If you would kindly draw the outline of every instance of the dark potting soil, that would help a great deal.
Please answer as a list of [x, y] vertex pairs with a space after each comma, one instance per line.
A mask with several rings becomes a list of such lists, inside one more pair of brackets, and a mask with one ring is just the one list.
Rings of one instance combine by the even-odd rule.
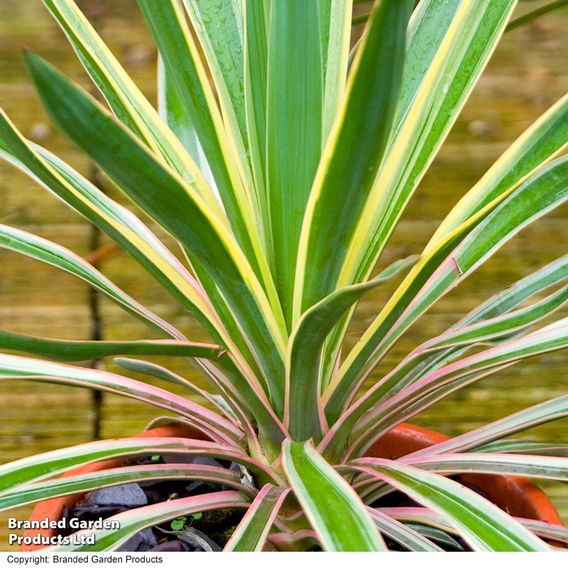
[[[244, 514], [242, 510], [234, 509], [225, 509], [193, 514], [175, 519], [152, 528], [145, 529], [132, 537], [120, 547], [118, 551], [138, 552], [197, 551], [221, 551]], [[88, 493], [74, 506], [65, 509], [63, 516], [69, 520], [73, 518], [88, 521], [105, 519], [128, 510], [166, 501], [172, 499], [200, 495], [230, 489], [226, 486], [200, 481], [169, 480], [125, 484], [93, 491]], [[199, 457], [183, 459], [167, 456], [155, 456], [149, 459], [125, 462], [124, 465], [138, 465], [168, 463], [189, 463], [233, 469], [240, 472], [240, 466], [230, 462]], [[61, 536], [67, 536], [73, 529], [61, 529]]]

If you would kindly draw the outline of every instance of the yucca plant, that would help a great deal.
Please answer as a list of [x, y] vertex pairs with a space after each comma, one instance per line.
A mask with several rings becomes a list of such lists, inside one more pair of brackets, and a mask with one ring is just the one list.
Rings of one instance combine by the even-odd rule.
[[[0, 505], [3, 509], [133, 481], [200, 479], [224, 486], [226, 490], [168, 501], [119, 514], [120, 530], [95, 530], [96, 544], [55, 546], [51, 550], [114, 550], [143, 528], [206, 510], [240, 508], [245, 513], [227, 543], [226, 550], [297, 549], [318, 546], [326, 550], [386, 550], [385, 537], [408, 550], [441, 550], [440, 543], [462, 538], [472, 550], [526, 551], [551, 549], [544, 539], [568, 542], [567, 529], [511, 516], [453, 477], [462, 472], [494, 473], [552, 480], [568, 479], [568, 459], [560, 457], [566, 447], [503, 438], [568, 414], [568, 395], [551, 400], [397, 460], [365, 457], [367, 450], [386, 433], [462, 387], [525, 359], [568, 346], [568, 319], [539, 323], [568, 300], [568, 256], [558, 259], [486, 301], [441, 334], [419, 345], [388, 373], [377, 368], [388, 351], [434, 302], [461, 282], [524, 227], [568, 199], [568, 158], [559, 156], [568, 144], [568, 96], [556, 103], [513, 144], [448, 214], [418, 258], [401, 259], [377, 273], [380, 258], [398, 221], [456, 119], [510, 20], [515, 0], [383, 0], [374, 7], [362, 37], [350, 54], [351, 0], [137, 0], [159, 50], [159, 111], [155, 110], [119, 64], [72, 0], [44, 0], [107, 104], [101, 104], [34, 53], [25, 56], [45, 108], [62, 131], [129, 197], [133, 206], [178, 242], [182, 255], [175, 255], [135, 213], [118, 204], [48, 150], [25, 139], [4, 113], [0, 118], [0, 155], [72, 207], [126, 250], [211, 336], [211, 345], [193, 342], [69, 250], [16, 228], [0, 225], [0, 245], [66, 271], [88, 283], [167, 338], [135, 341], [65, 341], [0, 332], [1, 347], [31, 355], [0, 354], [0, 378], [67, 384], [122, 394], [168, 411], [200, 433], [199, 438], [151, 438], [98, 441], [23, 459], [0, 467]], [[136, 359], [116, 359], [123, 368], [170, 381], [188, 392], [186, 397], [119, 374], [66, 364], [119, 355], [184, 357], [202, 372], [210, 388], [206, 391], [162, 366]], [[394, 277], [401, 281], [352, 350], [342, 349], [354, 308], [365, 293]], [[192, 463], [132, 465], [61, 478], [57, 476], [79, 465], [103, 460], [168, 455], [210, 457], [241, 465], [241, 471]], [[413, 507], [381, 507], [377, 500], [397, 490], [417, 502]], [[195, 393], [206, 399], [206, 407], [191, 400]]]

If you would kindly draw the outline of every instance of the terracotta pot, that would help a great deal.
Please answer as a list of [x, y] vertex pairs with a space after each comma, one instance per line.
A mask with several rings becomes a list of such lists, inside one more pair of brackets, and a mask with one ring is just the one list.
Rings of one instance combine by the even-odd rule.
[[[558, 525], [563, 524], [556, 510], [544, 492], [525, 478], [495, 475], [468, 474], [459, 476], [463, 482], [476, 488], [498, 506], [514, 516], [543, 521]], [[448, 439], [445, 435], [420, 427], [409, 424], [400, 424], [373, 445], [368, 452], [367, 456], [394, 459]], [[65, 507], [72, 507], [81, 499], [83, 495], [71, 495], [39, 502], [32, 511], [29, 520], [60, 520]], [[134, 437], [190, 437], [200, 439], [204, 438], [202, 434], [187, 426], [179, 425], [172, 425], [149, 430]], [[87, 473], [120, 466], [122, 460], [116, 459], [85, 465], [66, 472], [63, 477]], [[55, 536], [55, 530], [51, 529], [27, 530], [24, 535], [32, 537], [36, 535]], [[22, 545], [21, 551], [35, 551], [44, 547], [40, 545]]]
[[[65, 507], [72, 507], [83, 498], [84, 494], [74, 494], [38, 502], [34, 507], [28, 519], [40, 521], [47, 519], [52, 520], [61, 520]], [[184, 437], [198, 439], [206, 439], [202, 433], [188, 426], [180, 424], [173, 424], [142, 432], [134, 436], [135, 438], [158, 437]], [[120, 466], [123, 460], [116, 459], [97, 462], [77, 467], [64, 473], [62, 477], [84, 474]], [[56, 535], [56, 529], [29, 529], [24, 532], [24, 536], [32, 537], [38, 535], [49, 537]], [[42, 549], [43, 545], [30, 544], [21, 546], [21, 551], [34, 551]]]
[[[492, 502], [513, 516], [542, 521], [558, 525], [563, 524], [555, 508], [545, 493], [533, 483], [523, 477], [482, 474], [463, 474], [458, 477], [464, 484], [475, 487]], [[385, 435], [370, 448], [367, 454], [371, 457], [394, 459], [443, 441], [447, 440], [448, 436], [410, 424], [401, 424]]]

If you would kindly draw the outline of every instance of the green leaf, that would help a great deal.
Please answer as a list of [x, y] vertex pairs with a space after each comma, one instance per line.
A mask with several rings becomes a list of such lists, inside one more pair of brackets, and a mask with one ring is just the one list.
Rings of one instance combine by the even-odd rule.
[[[397, 138], [399, 131], [407, 116], [434, 58], [438, 53], [445, 36], [458, 8], [462, 4], [461, 0], [421, 0], [417, 5], [408, 24], [406, 44], [405, 60], [398, 102], [389, 143], [389, 148]], [[326, 387], [334, 370], [344, 333], [351, 316], [347, 316], [342, 326], [339, 326], [329, 340], [325, 358], [329, 366], [324, 374], [323, 381]], [[343, 2], [342, 9], [348, 9], [349, 2]], [[358, 281], [368, 280], [368, 275]], [[324, 0], [324, 4], [328, 5], [330, 1]], [[366, 19], [372, 14], [364, 14]], [[334, 34], [339, 34], [338, 29]]]
[[[465, 0], [460, 2], [443, 38], [408, 107], [408, 111], [392, 135], [392, 142], [385, 158], [385, 164], [375, 181], [365, 208], [365, 215], [359, 217], [338, 280], [343, 285], [364, 280], [372, 270], [407, 204], [451, 128], [495, 48], [517, 0], [504, 0], [480, 3], [476, 0]], [[447, 19], [444, 15], [439, 20], [423, 19], [420, 25], [429, 27], [424, 32], [426, 38], [432, 27]], [[409, 73], [420, 72], [419, 66], [410, 68]], [[434, 32], [434, 42], [441, 39], [438, 32]], [[445, 4], [438, 9], [449, 10]], [[450, 7], [458, 1], [451, 0]], [[420, 50], [420, 41], [415, 47]], [[417, 57], [423, 57], [419, 50]]]
[[[389, 382], [396, 383], [398, 391], [452, 360], [456, 359], [469, 349], [479, 343], [486, 345], [494, 345], [523, 333], [526, 328], [558, 308], [565, 300], [568, 291], [565, 287], [528, 307], [510, 311], [536, 294], [566, 279], [568, 275], [568, 257], [562, 257], [519, 281], [512, 286], [494, 296], [473, 310], [441, 335], [425, 342], [408, 355], [396, 368], [395, 374], [389, 377]], [[443, 348], [445, 344], [459, 346]]]
[[[157, 364], [146, 361], [135, 359], [118, 357], [113, 359], [113, 363], [125, 369], [157, 378], [181, 386], [190, 392], [205, 399], [213, 406], [217, 408], [225, 414], [226, 409], [222, 404], [220, 405], [214, 395], [212, 395], [195, 385], [190, 381]], [[222, 388], [220, 388], [215, 384], [216, 389], [222, 392]]]
[[360, 399], [360, 406], [354, 414], [358, 414], [375, 399], [372, 410], [359, 427], [358, 433], [362, 433], [366, 443], [357, 442], [358, 449], [362, 451], [369, 446], [373, 437], [378, 437], [395, 423], [399, 423], [420, 412], [449, 393], [523, 359], [568, 347], [568, 318], [565, 318], [520, 338], [515, 339], [473, 355], [437, 370], [424, 377], [419, 381], [395, 394], [391, 393], [382, 396], [380, 405], [376, 403], [377, 389], [364, 400]]
[[197, 49], [177, 0], [164, 0], [160, 2], [149, 0], [138, 0], [138, 4], [157, 43], [167, 74], [184, 112], [195, 129], [197, 136], [206, 156], [231, 225], [238, 241], [257, 275], [265, 286], [275, 309], [278, 305], [270, 275], [264, 258], [262, 244], [259, 239], [254, 202], [241, 179], [230, 138], [225, 130], [221, 116]]
[[272, 486], [273, 485], [267, 485], [262, 488], [249, 508], [246, 514], [238, 525], [225, 546], [223, 551], [242, 552], [248, 552], [261, 551], [264, 545], [269, 532], [281, 506], [288, 494], [289, 490]]
[[368, 507], [367, 510], [380, 532], [389, 538], [401, 545], [407, 550], [417, 552], [442, 552], [443, 549], [433, 543], [414, 529], [404, 524], [399, 522], [378, 510]]
[[171, 520], [183, 515], [189, 515], [193, 513], [220, 509], [243, 508], [249, 504], [248, 500], [235, 491], [220, 491], [203, 495], [175, 499], [152, 505], [130, 510], [108, 518], [107, 521], [115, 521], [120, 528], [93, 530], [83, 530], [76, 533], [77, 539], [88, 536], [94, 536], [94, 544], [79, 544], [57, 545], [43, 549], [48, 552], [93, 552], [112, 551], [117, 549], [133, 535], [148, 527], [154, 526]]
[[313, 448], [309, 442], [284, 442], [283, 466], [292, 488], [314, 530], [315, 530], [325, 550], [332, 551], [349, 551], [353, 552], [386, 550], [386, 548], [368, 513], [352, 488]]
[[[200, 284], [144, 224], [129, 211], [112, 200], [63, 162], [39, 146], [28, 144], [4, 114], [0, 112], [0, 155], [21, 169], [78, 211], [121, 245], [196, 318], [215, 339], [229, 348], [236, 360], [228, 373], [239, 392], [248, 392], [248, 399], [253, 407], [259, 396], [249, 384], [258, 385], [257, 381], [238, 350], [242, 346], [241, 331], [236, 325], [230, 326], [234, 319], [224, 321], [222, 325], [206, 297]], [[259, 402], [255, 414], [263, 431], [270, 432], [275, 440], [279, 440], [278, 429], [268, 415], [264, 404]], [[210, 368], [205, 370], [206, 376], [213, 372]], [[230, 338], [225, 326], [232, 330]], [[242, 379], [243, 372], [247, 376], [247, 380]], [[196, 365], [204, 365], [196, 359]], [[233, 345], [233, 337], [238, 346]]]
[[552, 313], [564, 304], [568, 299], [568, 286], [566, 286], [542, 300], [526, 308], [516, 310], [498, 317], [480, 321], [479, 323], [464, 326], [457, 329], [453, 328], [427, 343], [424, 347], [429, 350], [485, 342], [492, 342], [496, 339], [513, 335]]
[[24, 485], [31, 487], [30, 483], [63, 473], [82, 465], [109, 459], [125, 458], [156, 454], [165, 455], [204, 456], [216, 458], [242, 464], [248, 469], [268, 478], [270, 483], [280, 483], [278, 476], [271, 475], [270, 470], [241, 452], [233, 449], [224, 444], [185, 438], [171, 438], [141, 437], [115, 440], [104, 440], [38, 454], [0, 465], [0, 494], [15, 493], [19, 487]]
[[255, 377], [256, 376], [241, 373], [235, 363], [234, 358], [231, 353], [226, 353], [219, 358], [216, 365], [230, 380], [230, 385], [227, 385], [233, 399], [239, 402], [238, 407], [250, 411], [256, 420], [261, 440], [263, 440], [263, 448], [265, 452], [271, 453], [271, 458], [276, 460], [279, 455], [281, 442], [287, 434], [283, 425]]
[[465, 316], [455, 326], [456, 330], [466, 326], [473, 325], [480, 321], [484, 321], [501, 315], [508, 312], [533, 296], [551, 287], [568, 279], [568, 254], [531, 273], [504, 290], [495, 295]]
[[88, 73], [103, 95], [116, 116], [126, 125], [171, 167], [191, 183], [197, 180], [196, 189], [212, 208], [221, 212], [213, 193], [204, 181], [203, 177], [182, 146], [132, 80], [79, 9], [73, 0], [43, 0], [44, 4], [61, 27]]
[[61, 384], [105, 391], [135, 399], [157, 407], [172, 411], [186, 418], [198, 429], [215, 440], [238, 446], [243, 436], [242, 430], [234, 423], [194, 402], [159, 388], [109, 372], [50, 362], [39, 359], [0, 354], [0, 380], [15, 379]]
[[543, 539], [547, 539], [562, 543], [568, 543], [568, 529], [563, 526], [555, 525], [545, 521], [541, 521], [525, 519], [520, 519], [521, 523]]
[[330, 132], [344, 97], [349, 54], [349, 46], [351, 34], [351, 28], [350, 23], [352, 11], [352, 0], [319, 0], [320, 8], [321, 41], [322, 45], [322, 57], [324, 65], [324, 97], [323, 120], [323, 137], [324, 143]]
[[507, 453], [545, 456], [568, 457], [568, 444], [556, 443], [550, 443], [536, 442], [524, 440], [502, 440], [480, 445], [476, 447], [476, 451], [483, 453]]
[[[268, 0], [244, 0], [244, 62], [245, 86], [244, 90], [246, 125], [254, 185], [261, 215], [266, 241], [271, 232], [270, 223], [269, 200], [266, 187], [266, 120], [268, 53], [268, 42], [267, 38], [270, 7]], [[267, 243], [266, 252], [270, 265], [274, 266], [273, 247]]]
[[494, 200], [507, 193], [534, 173], [568, 146], [568, 95], [566, 95], [548, 110], [523, 133], [491, 167], [473, 188], [459, 201], [442, 222], [427, 246], [426, 251], [432, 248], [454, 229]]
[[230, 0], [226, 2], [219, 2], [215, 0], [183, 0], [184, 6], [205, 53], [209, 69], [213, 76], [225, 120], [241, 153], [243, 165], [248, 166], [246, 155], [247, 145], [245, 116], [244, 87], [242, 11], [239, 0]]
[[39, 146], [28, 143], [17, 130], [4, 113], [0, 110], [0, 156], [37, 181], [43, 186], [85, 217], [129, 252], [148, 272], [152, 276], [220, 342], [226, 342], [227, 337], [204, 298], [203, 290], [199, 284], [176, 258], [136, 216], [107, 196], [87, 180], [55, 156]]
[[[486, 308], [479, 308], [443, 333], [425, 342], [408, 355], [396, 368], [395, 372], [388, 379], [389, 386], [396, 383], [397, 391], [415, 382], [427, 374], [437, 369], [442, 365], [457, 358], [470, 348], [481, 345], [496, 345], [517, 336], [524, 334], [529, 326], [550, 315], [568, 300], [568, 285], [542, 300], [525, 308], [518, 309], [498, 316], [484, 319], [491, 312], [497, 312], [513, 302], [518, 303], [525, 294], [517, 293], [514, 301], [509, 290], [499, 299], [495, 298], [489, 301]], [[508, 297], [507, 303], [504, 297]]]
[[[354, 393], [371, 370], [406, 329], [426, 310], [453, 287], [458, 284], [508, 241], [525, 227], [568, 199], [568, 158], [560, 158], [540, 170], [491, 209], [489, 213], [479, 212], [480, 220], [472, 224], [471, 220], [463, 225], [466, 229], [467, 237], [462, 237], [463, 229], [457, 229], [421, 259], [367, 330], [357, 345], [348, 356], [339, 372], [332, 398], [336, 403], [345, 404], [346, 392]], [[456, 238], [460, 244], [453, 246]], [[468, 223], [474, 228], [468, 230]], [[379, 388], [386, 389], [386, 383]]]
[[464, 547], [454, 538], [442, 530], [435, 527], [417, 523], [404, 523], [404, 526], [414, 529], [418, 533], [432, 541], [437, 542], [444, 547], [444, 550], [464, 551]]
[[341, 318], [364, 294], [406, 270], [416, 262], [417, 258], [412, 257], [394, 263], [373, 279], [367, 282], [337, 290], [311, 308], [303, 315], [290, 339], [287, 363], [287, 384], [286, 421], [292, 438], [298, 441], [312, 438], [320, 440], [325, 426], [322, 422], [322, 411], [320, 397], [321, 388], [322, 358], [326, 338]]
[[460, 535], [467, 540], [475, 551], [548, 551], [549, 547], [532, 533], [503, 511], [476, 493], [455, 481], [390, 460], [374, 459], [372, 467], [368, 464], [364, 467], [356, 467], [358, 471], [377, 476], [424, 506], [440, 513], [460, 530]]
[[[422, 257], [388, 301], [385, 306], [367, 330], [370, 334], [371, 329], [384, 316], [388, 323], [382, 322], [384, 326], [381, 331], [385, 335], [395, 324], [397, 319], [439, 265], [455, 248], [469, 231], [479, 223], [479, 218], [464, 226], [450, 238], [432, 254]], [[344, 409], [348, 407], [356, 393], [368, 375], [355, 365], [358, 350], [363, 351], [370, 348], [370, 344], [366, 344], [360, 341], [347, 355], [343, 364], [335, 374], [325, 393], [326, 406], [325, 410], [329, 423], [334, 423], [344, 415]]]
[[415, 452], [411, 455], [447, 453], [477, 449], [482, 447], [487, 448], [489, 443], [542, 424], [568, 416], [568, 395], [563, 395], [522, 410], [468, 432], [444, 442], [432, 446], [428, 452], [424, 451]]
[[175, 85], [165, 67], [161, 56], [159, 56], [157, 65], [158, 87], [158, 106], [161, 117], [168, 125], [189, 153], [193, 159], [209, 185], [214, 191], [218, 191], [208, 162], [198, 138], [196, 130], [189, 117], [184, 111], [183, 105], [175, 90]]
[[170, 526], [172, 531], [178, 531], [183, 530], [187, 521], [187, 517], [181, 517], [176, 519], [175, 519], [171, 522]]
[[[284, 339], [269, 302], [248, 261], [226, 228], [191, 187], [160, 163], [90, 97], [38, 57], [28, 55], [29, 64], [45, 105], [50, 113], [68, 136], [97, 162], [120, 187], [151, 216], [191, 251], [199, 260], [219, 287], [249, 339], [271, 389], [271, 395], [277, 408], [283, 409], [284, 374], [283, 363]], [[66, 104], [58, 104], [64, 99]]]
[[422, 0], [416, 7], [409, 22], [407, 36], [407, 43], [403, 73], [398, 105], [392, 133], [389, 143], [391, 147], [396, 141], [396, 137], [405, 122], [410, 119], [409, 114], [415, 101], [424, 89], [431, 88], [425, 81], [427, 75], [437, 59], [447, 58], [451, 55], [445, 50], [444, 41], [456, 17], [456, 13], [463, 3], [459, 0]]
[[[425, 342], [408, 355], [398, 366], [383, 379], [372, 395], [375, 405], [379, 403], [383, 397], [391, 397], [433, 373], [448, 362], [456, 359], [471, 347], [478, 345], [496, 345], [517, 336], [530, 325], [551, 313], [568, 300], [568, 290], [566, 287], [554, 293], [540, 302], [526, 308], [517, 310], [508, 314], [485, 320], [481, 319], [479, 323], [465, 326], [455, 325], [439, 336]], [[368, 430], [368, 423], [352, 432], [355, 437]], [[369, 401], [360, 401], [367, 410], [371, 408]], [[441, 398], [446, 395], [440, 391], [437, 398]], [[425, 398], [423, 402], [431, 403]], [[456, 390], [454, 386], [449, 392]]]
[[302, 0], [289, 0], [285, 2], [272, 2], [268, 41], [267, 101], [266, 105], [267, 119], [267, 162], [266, 166], [271, 226], [271, 239], [274, 249], [274, 276], [288, 326], [291, 326], [293, 292], [298, 243], [306, 205], [322, 149], [322, 120], [323, 102], [322, 61], [318, 2], [306, 2]]
[[111, 299], [124, 309], [150, 326], [158, 329], [164, 334], [179, 338], [183, 336], [172, 326], [124, 292], [84, 259], [61, 246], [27, 232], [0, 224], [0, 247], [22, 254], [50, 265], [69, 273], [88, 283]]
[[296, 322], [303, 312], [336, 289], [339, 275], [355, 227], [363, 214], [367, 215], [365, 204], [385, 152], [394, 116], [402, 73], [405, 39], [407, 22], [414, 4], [412, 0], [386, 0], [380, 3], [352, 68], [346, 96], [333, 130], [327, 142], [308, 202], [299, 246], [294, 303], [294, 318]]
[[232, 345], [226, 345], [229, 349], [237, 358], [241, 371], [249, 376], [254, 374], [263, 385], [265, 391], [268, 391], [268, 385], [265, 381], [251, 346], [243, 332], [241, 327], [227, 300], [224, 296], [215, 280], [207, 271], [199, 260], [185, 250], [188, 262], [193, 272], [196, 276], [204, 290], [210, 303], [213, 305], [218, 318], [223, 324], [224, 328], [230, 333]]
[[568, 0], [556, 0], [532, 10], [511, 21], [507, 27], [507, 31], [511, 30], [529, 23], [538, 17], [562, 7], [568, 6]]
[[470, 472], [510, 475], [517, 475], [534, 478], [564, 481], [568, 480], [568, 458], [552, 456], [526, 455], [513, 455], [498, 453], [449, 453], [411, 457], [406, 456], [400, 459], [408, 465], [429, 471], [446, 474]]
[[411, 523], [417, 526], [422, 526], [431, 528], [435, 528], [448, 534], [459, 536], [459, 530], [441, 514], [435, 510], [420, 506], [412, 507], [382, 507], [380, 510], [395, 519], [405, 523]]
[[70, 476], [68, 475], [57, 479], [38, 482], [18, 487], [14, 491], [3, 492], [0, 496], [0, 511], [62, 496], [86, 492], [106, 487], [114, 486], [126, 483], [150, 481], [198, 480], [212, 483], [221, 484], [254, 496], [254, 492], [241, 484], [239, 474], [222, 467], [217, 467], [188, 464], [173, 464], [169, 463], [137, 466], [124, 466]]
[[125, 355], [151, 355], [195, 357], [215, 359], [219, 354], [220, 348], [214, 345], [194, 343], [184, 341], [162, 340], [112, 341], [94, 341], [58, 340], [19, 334], [0, 330], [0, 348], [25, 352], [58, 361], [67, 361], [71, 362], [86, 361], [120, 354]]

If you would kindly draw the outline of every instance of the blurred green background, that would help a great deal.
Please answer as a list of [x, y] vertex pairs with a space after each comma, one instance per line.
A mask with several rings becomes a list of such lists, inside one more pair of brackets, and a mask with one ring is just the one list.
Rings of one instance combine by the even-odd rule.
[[[419, 252], [448, 210], [521, 132], [568, 89], [568, 8], [506, 34], [431, 170], [408, 209], [384, 257], [383, 263]], [[0, 463], [48, 450], [88, 441], [95, 435], [106, 437], [127, 436], [141, 430], [156, 414], [141, 404], [105, 394], [101, 404], [87, 391], [21, 382], [0, 383]], [[94, 299], [87, 287], [71, 277], [15, 254], [0, 251], [0, 329], [60, 338], [90, 338], [99, 323], [105, 339], [134, 339], [148, 336], [143, 326], [106, 300]], [[98, 179], [90, 164], [54, 129], [43, 112], [23, 64], [21, 48], [31, 47], [87, 87], [88, 81], [71, 48], [39, 0], [0, 0], [0, 104], [26, 136], [48, 147], [85, 174], [102, 183], [106, 191], [124, 201], [106, 181]], [[197, 341], [205, 336], [125, 254], [111, 248], [84, 220], [36, 184], [4, 163], [0, 163], [0, 223], [13, 225], [49, 238], [85, 256], [102, 249], [99, 268], [126, 291], [175, 323]], [[483, 300], [533, 270], [568, 252], [568, 207], [560, 208], [519, 235], [477, 273], [436, 305], [408, 334], [374, 375], [373, 381], [419, 341], [440, 331]], [[568, 352], [559, 352], [512, 368], [451, 396], [415, 421], [453, 436], [534, 403], [568, 392]], [[153, 102], [156, 94], [155, 75], [156, 54], [134, 0], [84, 0], [79, 3], [123, 65]], [[348, 340], [354, 342], [383, 304], [390, 289], [381, 287], [360, 306]], [[527, 438], [568, 442], [565, 420], [534, 429]], [[545, 488], [568, 522], [568, 487], [550, 483]], [[0, 517], [0, 550], [10, 550], [6, 542], [6, 515]], [[516, 15], [545, 2], [521, 2]], [[177, 367], [178, 372], [193, 375], [192, 369]], [[23, 509], [16, 516], [26, 518]]]

